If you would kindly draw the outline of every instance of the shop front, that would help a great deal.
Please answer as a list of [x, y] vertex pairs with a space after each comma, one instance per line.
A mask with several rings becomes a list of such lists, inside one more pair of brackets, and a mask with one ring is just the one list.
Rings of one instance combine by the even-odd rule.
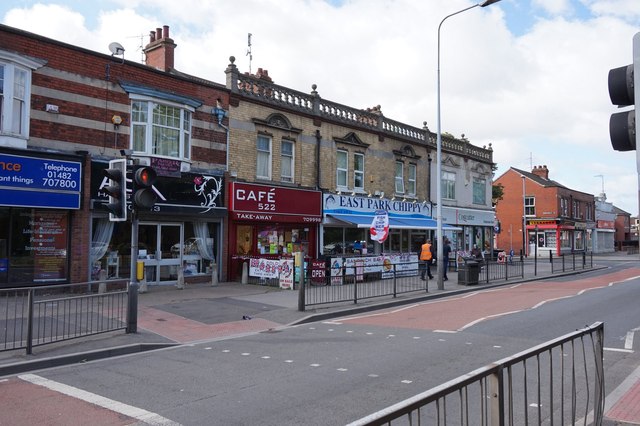
[[[421, 245], [426, 237], [433, 238], [438, 225], [431, 215], [431, 205], [427, 203], [361, 196], [342, 195], [326, 193], [323, 197], [323, 215], [321, 244], [322, 254], [326, 256], [343, 255], [356, 255], [390, 253], [417, 253]], [[389, 227], [389, 237], [381, 243], [372, 241], [369, 230], [377, 210], [382, 210], [388, 212]], [[448, 232], [454, 232], [456, 228], [444, 225]]]
[[[306, 258], [314, 258], [317, 254], [318, 226], [322, 219], [322, 203], [321, 192], [317, 191], [239, 182], [231, 182], [229, 186], [230, 195], [229, 218], [229, 280], [241, 280], [243, 264], [252, 259], [262, 259], [263, 263], [253, 260], [256, 265], [270, 264], [277, 260], [293, 258], [294, 254], [299, 252]], [[249, 269], [249, 275], [255, 274], [259, 272]]]
[[560, 255], [564, 253], [577, 252], [584, 252], [590, 250], [593, 231], [586, 222], [577, 222], [550, 220], [544, 219], [540, 220], [532, 219], [527, 221], [526, 227], [528, 238], [528, 256], [548, 257], [550, 251], [555, 255]]
[[[169, 171], [154, 164], [159, 176], [153, 186], [158, 199], [152, 211], [142, 211], [138, 213], [138, 243], [136, 259], [144, 264], [144, 280], [149, 284], [176, 284], [180, 269], [187, 280], [212, 280], [215, 273], [220, 280], [223, 272], [218, 266], [218, 260], [222, 250], [223, 220], [227, 213], [224, 203], [224, 187], [222, 174], [207, 173], [203, 174], [180, 172], [177, 167]], [[102, 174], [107, 163], [93, 162], [92, 167], [92, 185], [91, 190], [93, 202], [91, 236], [91, 247], [89, 256], [91, 280], [97, 280], [104, 269], [107, 279], [130, 278], [132, 249], [130, 214], [127, 222], [111, 222], [101, 205], [107, 201], [107, 194], [102, 190], [109, 182]]]
[[0, 154], [0, 287], [28, 286], [35, 284], [54, 284], [68, 282], [70, 278], [70, 264], [71, 220], [72, 212], [80, 210], [83, 172], [82, 157], [68, 156], [57, 156], [41, 153], [27, 155], [22, 151], [2, 150]]
[[493, 210], [484, 210], [443, 206], [442, 211], [444, 224], [457, 228], [453, 231], [444, 230], [444, 234], [451, 242], [452, 250], [463, 256], [470, 256], [472, 251], [476, 248], [486, 255], [490, 253], [492, 249], [492, 245], [495, 220], [495, 214]]

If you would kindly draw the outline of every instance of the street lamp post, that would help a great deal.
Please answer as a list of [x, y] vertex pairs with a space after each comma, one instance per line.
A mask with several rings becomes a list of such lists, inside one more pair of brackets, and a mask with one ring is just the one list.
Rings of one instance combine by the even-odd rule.
[[526, 176], [522, 175], [522, 183], [523, 205], [522, 228], [522, 252], [521, 257], [526, 255], [526, 200], [525, 181], [525, 177]]
[[437, 155], [436, 159], [437, 163], [436, 172], [437, 176], [436, 183], [436, 189], [437, 207], [436, 211], [437, 227], [437, 289], [444, 290], [443, 251], [442, 202], [442, 145], [441, 122], [440, 69], [440, 33], [442, 25], [446, 19], [476, 7], [486, 7], [501, 0], [486, 0], [448, 15], [443, 18], [438, 26], [437, 43]]

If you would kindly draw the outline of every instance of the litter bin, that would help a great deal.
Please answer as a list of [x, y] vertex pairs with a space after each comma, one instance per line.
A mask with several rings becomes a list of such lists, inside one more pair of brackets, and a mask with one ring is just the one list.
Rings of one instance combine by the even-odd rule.
[[460, 265], [458, 269], [458, 285], [477, 285], [479, 282], [479, 275], [480, 265], [477, 261], [464, 259], [464, 264]]

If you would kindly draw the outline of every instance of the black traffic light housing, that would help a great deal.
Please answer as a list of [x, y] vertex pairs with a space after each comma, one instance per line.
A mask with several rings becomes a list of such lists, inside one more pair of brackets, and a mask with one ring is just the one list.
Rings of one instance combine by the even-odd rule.
[[[633, 63], [629, 65], [609, 70], [608, 78], [608, 85], [609, 93], [612, 104], [622, 107], [633, 106], [638, 102], [640, 90], [640, 32], [633, 37]], [[638, 127], [636, 123], [636, 113], [635, 108], [621, 112], [612, 114], [610, 118], [609, 127], [611, 143], [614, 150], [621, 151], [631, 151], [636, 150]]]
[[109, 221], [127, 221], [127, 210], [126, 197], [127, 191], [126, 168], [126, 159], [118, 159], [109, 161], [109, 167], [103, 171], [104, 176], [109, 179], [109, 185], [103, 188], [105, 192], [109, 195], [109, 202], [104, 206], [109, 212]]
[[132, 182], [133, 182], [132, 203], [137, 210], [149, 210], [153, 208], [157, 200], [157, 196], [153, 186], [157, 178], [157, 173], [152, 167], [144, 166], [136, 166], [133, 171]]

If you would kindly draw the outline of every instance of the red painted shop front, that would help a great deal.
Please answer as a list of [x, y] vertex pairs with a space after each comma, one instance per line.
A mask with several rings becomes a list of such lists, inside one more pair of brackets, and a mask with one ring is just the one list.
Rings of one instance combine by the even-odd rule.
[[322, 195], [321, 191], [295, 189], [291, 188], [238, 182], [231, 182], [229, 186], [230, 199], [228, 244], [229, 256], [229, 279], [233, 281], [240, 280], [242, 272], [242, 263], [251, 258], [279, 259], [293, 256], [295, 252], [302, 252], [306, 258], [317, 258], [317, 239], [319, 225], [322, 219]]

